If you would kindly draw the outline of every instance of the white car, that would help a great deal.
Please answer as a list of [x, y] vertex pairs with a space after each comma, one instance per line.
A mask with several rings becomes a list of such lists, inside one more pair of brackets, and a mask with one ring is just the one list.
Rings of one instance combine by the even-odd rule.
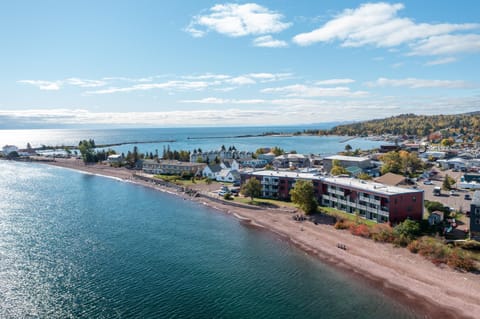
[[425, 185], [433, 185], [432, 181], [428, 180], [426, 180], [422, 183]]

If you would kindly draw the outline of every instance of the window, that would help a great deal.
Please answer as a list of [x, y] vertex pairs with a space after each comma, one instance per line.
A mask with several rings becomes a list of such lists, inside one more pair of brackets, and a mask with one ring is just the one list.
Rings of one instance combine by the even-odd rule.
[[480, 218], [476, 218], [475, 220], [475, 224], [480, 225]]
[[416, 202], [416, 196], [413, 196], [412, 199], [413, 202]]

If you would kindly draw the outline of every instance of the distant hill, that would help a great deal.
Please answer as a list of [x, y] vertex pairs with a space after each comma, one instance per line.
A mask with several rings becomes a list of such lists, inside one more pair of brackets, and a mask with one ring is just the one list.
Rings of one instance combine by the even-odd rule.
[[453, 115], [426, 115], [404, 114], [382, 119], [377, 119], [355, 123], [338, 125], [328, 130], [306, 130], [303, 132], [308, 134], [331, 135], [339, 135], [357, 136], [380, 135], [388, 134], [399, 135], [406, 135], [427, 136], [432, 133], [445, 130], [458, 134], [475, 135], [479, 135], [480, 129], [480, 111]]

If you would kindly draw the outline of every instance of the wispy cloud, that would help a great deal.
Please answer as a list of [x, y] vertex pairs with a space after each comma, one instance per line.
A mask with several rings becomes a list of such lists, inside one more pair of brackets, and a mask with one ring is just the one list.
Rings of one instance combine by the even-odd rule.
[[452, 63], [458, 60], [456, 59], [458, 58], [450, 57], [445, 57], [447, 58], [442, 58], [430, 61], [429, 61], [424, 65], [430, 66], [446, 64]]
[[474, 87], [472, 84], [465, 81], [457, 80], [440, 80], [422, 79], [414, 78], [396, 79], [380, 78], [375, 81], [365, 83], [369, 87], [406, 87], [414, 89], [423, 88], [433, 88], [456, 89], [466, 89]]
[[433, 36], [422, 40], [417, 43], [411, 45], [413, 51], [408, 55], [452, 55], [458, 53], [473, 53], [480, 52], [480, 34], [456, 34], [452, 35], [448, 34]]
[[253, 40], [253, 45], [259, 47], [280, 48], [286, 47], [289, 45], [286, 41], [274, 39], [271, 35], [268, 35], [264, 36], [258, 37]]
[[405, 7], [402, 3], [391, 4], [382, 2], [380, 3], [366, 3], [355, 9], [347, 9], [326, 23], [321, 27], [310, 32], [298, 34], [292, 39], [295, 43], [305, 46], [320, 42], [340, 41], [343, 47], [358, 47], [368, 45], [379, 47], [391, 48], [407, 44], [411, 49], [411, 55], [437, 55], [461, 53], [476, 52], [480, 51], [480, 34], [455, 34], [455, 32], [462, 32], [480, 29], [480, 24], [476, 23], [453, 24], [447, 23], [430, 24], [426, 23], [418, 23], [409, 18], [399, 17], [397, 13]]
[[128, 87], [113, 87], [105, 89], [93, 91], [87, 91], [86, 94], [108, 94], [124, 92], [145, 91], [155, 89], [161, 89], [174, 91], [195, 90], [201, 90], [206, 88], [209, 84], [203, 81], [169, 81], [161, 83], [154, 83], [138, 84]]
[[26, 84], [30, 84], [37, 87], [41, 90], [55, 91], [60, 89], [61, 85], [62, 84], [56, 81], [33, 80], [19, 80], [18, 83]]
[[48, 90], [55, 91], [59, 90], [64, 86], [68, 86], [66, 85], [80, 87], [84, 88], [99, 87], [103, 86], [107, 84], [107, 82], [102, 80], [92, 80], [77, 78], [68, 78], [61, 80], [54, 81], [38, 80], [21, 80], [17, 81], [18, 83], [29, 84], [37, 87], [41, 90]]
[[265, 103], [265, 100], [261, 99], [226, 99], [214, 97], [208, 97], [206, 98], [194, 100], [183, 100], [179, 102], [183, 103], [202, 104], [261, 104]]
[[348, 87], [329, 87], [309, 86], [301, 84], [295, 84], [291, 85], [282, 87], [268, 88], [261, 90], [262, 93], [279, 93], [282, 95], [292, 97], [363, 97], [368, 95], [369, 93], [365, 91], [353, 91]]
[[156, 89], [160, 89], [168, 91], [177, 91], [194, 90], [199, 91], [211, 88], [222, 91], [230, 91], [236, 88], [247, 85], [285, 80], [293, 76], [291, 73], [260, 73], [249, 73], [236, 76], [232, 75], [208, 73], [204, 74], [189, 75], [179, 76], [172, 80], [161, 82], [144, 83], [125, 86], [111, 86], [104, 89], [87, 91], [86, 94], [109, 94], [151, 90]]
[[314, 84], [319, 85], [337, 85], [354, 83], [355, 81], [355, 80], [347, 78], [342, 78], [344, 79], [331, 79], [318, 81]]
[[219, 4], [215, 5], [208, 10], [208, 13], [195, 16], [190, 23], [184, 30], [195, 37], [203, 37], [207, 32], [212, 31], [232, 37], [237, 37], [249, 35], [260, 35], [273, 33], [277, 33], [286, 29], [291, 26], [291, 23], [283, 22], [283, 15], [260, 5], [253, 3], [241, 4], [228, 3], [224, 4]]

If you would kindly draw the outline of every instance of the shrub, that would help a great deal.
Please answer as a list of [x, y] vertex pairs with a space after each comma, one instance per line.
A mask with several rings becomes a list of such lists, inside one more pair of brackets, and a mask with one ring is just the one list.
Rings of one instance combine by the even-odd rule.
[[410, 244], [408, 244], [407, 249], [411, 252], [416, 254], [416, 252], [417, 254], [420, 248], [420, 244], [418, 240], [413, 240], [415, 241], [410, 242]]
[[411, 238], [403, 234], [396, 234], [394, 231], [394, 238], [393, 243], [398, 246], [405, 247], [409, 246], [408, 245], [412, 240]]
[[474, 240], [466, 240], [468, 241], [460, 242], [456, 242], [455, 245], [456, 246], [466, 250], [471, 250], [480, 251], [480, 242], [478, 242]]
[[232, 194], [230, 193], [225, 193], [223, 197], [225, 200], [233, 200]]
[[364, 224], [354, 224], [350, 225], [349, 229], [352, 234], [356, 236], [360, 236], [365, 238], [369, 238], [370, 236], [370, 231], [368, 226]]
[[465, 271], [471, 271], [475, 270], [475, 265], [473, 259], [468, 255], [458, 249], [453, 249], [447, 257], [447, 265], [455, 269]]
[[391, 243], [394, 239], [393, 230], [391, 226], [387, 224], [376, 224], [370, 229], [370, 233], [371, 237], [374, 241]]
[[353, 222], [352, 222], [348, 220], [342, 219], [338, 219], [334, 226], [335, 229], [349, 229], [352, 224], [353, 226]]

